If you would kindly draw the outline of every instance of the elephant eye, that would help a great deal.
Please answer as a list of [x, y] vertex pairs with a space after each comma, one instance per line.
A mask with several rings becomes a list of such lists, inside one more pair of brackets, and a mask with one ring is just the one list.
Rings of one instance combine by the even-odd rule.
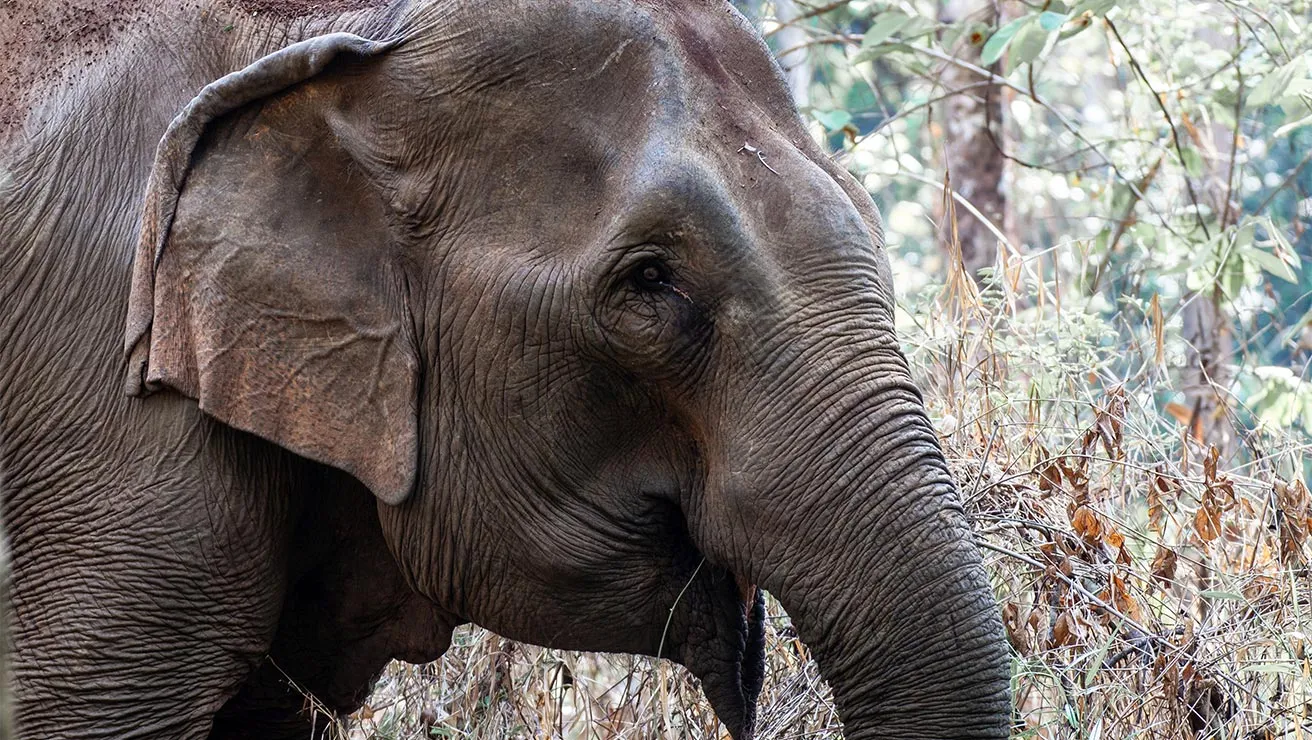
[[636, 266], [633, 273], [633, 283], [640, 290], [646, 292], [660, 292], [670, 287], [671, 279], [671, 273], [669, 268], [663, 261], [656, 259], [649, 259]]

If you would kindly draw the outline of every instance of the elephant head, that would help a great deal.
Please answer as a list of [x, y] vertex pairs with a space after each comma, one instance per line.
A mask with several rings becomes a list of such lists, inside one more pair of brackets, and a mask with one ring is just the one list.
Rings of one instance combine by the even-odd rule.
[[300, 41], [211, 84], [175, 119], [157, 152], [135, 264], [128, 323], [129, 393], [178, 390], [219, 420], [355, 476], [375, 493], [387, 542], [409, 584], [441, 608], [515, 638], [561, 648], [658, 654], [688, 665], [735, 738], [750, 737], [761, 676], [761, 587], [780, 598], [831, 684], [849, 737], [1005, 737], [1007, 714], [1005, 656], [995, 604], [949, 474], [894, 334], [892, 282], [876, 210], [867, 193], [810, 141], [765, 47], [727, 3], [661, 0], [418, 2], [364, 28]]

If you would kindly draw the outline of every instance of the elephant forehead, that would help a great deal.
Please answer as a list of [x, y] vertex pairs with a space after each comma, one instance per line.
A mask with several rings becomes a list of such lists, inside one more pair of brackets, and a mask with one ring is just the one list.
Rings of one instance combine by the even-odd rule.
[[[562, 224], [561, 207], [614, 214], [617, 201], [662, 184], [657, 179], [742, 181], [745, 167], [751, 179], [774, 175], [750, 155], [770, 140], [769, 151], [779, 154], [805, 135], [765, 48], [727, 3], [572, 0], [497, 0], [474, 9], [481, 20], [439, 2], [409, 20], [411, 39], [397, 51], [402, 61], [398, 91], [428, 114], [422, 135], [431, 139], [405, 148], [432, 164], [425, 152], [444, 151], [437, 179], [458, 180], [467, 207], [491, 209], [505, 225], [552, 214], [539, 226], [549, 230]], [[431, 183], [429, 172], [413, 178], [424, 189]], [[499, 207], [510, 202], [519, 206], [512, 214]], [[415, 125], [396, 127], [413, 133]]]
[[481, 0], [477, 2], [435, 2], [414, 7], [401, 32], [407, 39], [397, 56], [409, 60], [408, 89], [425, 99], [490, 100], [509, 98], [513, 105], [493, 110], [501, 126], [549, 126], [566, 121], [577, 124], [590, 119], [607, 125], [627, 120], [628, 126], [614, 131], [617, 139], [638, 135], [646, 119], [657, 118], [667, 130], [674, 124], [744, 123], [755, 114], [790, 120], [795, 116], [785, 88], [764, 45], [728, 2], [624, 0]]

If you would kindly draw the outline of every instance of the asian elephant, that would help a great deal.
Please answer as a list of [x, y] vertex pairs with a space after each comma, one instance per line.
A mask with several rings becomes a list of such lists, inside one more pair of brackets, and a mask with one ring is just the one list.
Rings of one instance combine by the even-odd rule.
[[13, 670], [21, 738], [308, 738], [301, 688], [337, 712], [357, 708], [387, 660], [429, 661], [443, 654], [454, 626], [473, 621], [511, 638], [562, 648], [663, 655], [689, 668], [734, 738], [751, 738], [762, 675], [762, 588], [779, 598], [831, 684], [847, 738], [1005, 738], [1008, 729], [1007, 656], [995, 601], [938, 444], [893, 333], [893, 284], [871, 197], [809, 138], [764, 44], [728, 3], [708, 0], [123, 0], [101, 3], [17, 0], [0, 9], [0, 322], [0, 482], [12, 553]]

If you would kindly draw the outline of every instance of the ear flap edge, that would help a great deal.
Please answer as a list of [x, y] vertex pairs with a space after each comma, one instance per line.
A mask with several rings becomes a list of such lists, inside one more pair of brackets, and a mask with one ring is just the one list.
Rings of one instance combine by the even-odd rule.
[[213, 120], [242, 106], [314, 77], [340, 54], [353, 54], [363, 58], [378, 55], [398, 45], [400, 40], [373, 41], [348, 33], [333, 33], [304, 40], [274, 52], [205, 86], [173, 120], [158, 144], [147, 187], [138, 243], [135, 251], [126, 325], [125, 354], [129, 362], [124, 391], [129, 395], [142, 397], [161, 388], [148, 380], [150, 334], [154, 311], [154, 276], [167, 240], [193, 152], [206, 128]]
[[[309, 156], [261, 139], [237, 137], [195, 153], [208, 128], [222, 116], [313, 79], [341, 54], [369, 57], [396, 46], [397, 41], [375, 42], [348, 34], [331, 34], [291, 45], [206, 86], [173, 121], [159, 145], [150, 177], [134, 260], [125, 336], [126, 394], [140, 398], [167, 387], [197, 400], [200, 410], [229, 426], [261, 436], [291, 451], [351, 473], [387, 504], [401, 504], [414, 487], [418, 457], [418, 361], [405, 286], [376, 239], [382, 239], [383, 205], [357, 177], [336, 184], [331, 175], [350, 165], [330, 136], [309, 136]], [[270, 169], [280, 158], [296, 155], [294, 168]]]

